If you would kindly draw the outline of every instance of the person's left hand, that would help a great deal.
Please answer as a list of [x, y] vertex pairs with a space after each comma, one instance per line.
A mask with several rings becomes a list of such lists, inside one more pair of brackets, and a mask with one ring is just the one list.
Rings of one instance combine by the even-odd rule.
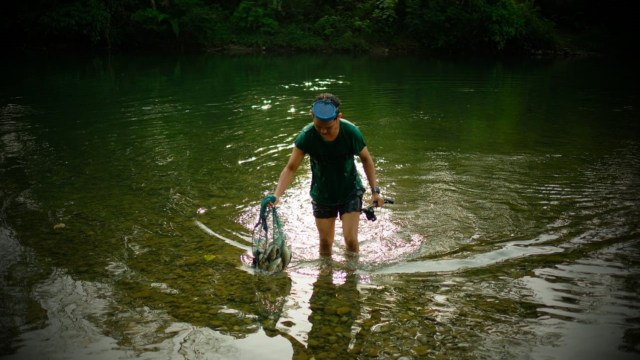
[[380, 194], [376, 193], [373, 193], [371, 199], [371, 203], [376, 207], [382, 207], [384, 203], [384, 199], [383, 198]]

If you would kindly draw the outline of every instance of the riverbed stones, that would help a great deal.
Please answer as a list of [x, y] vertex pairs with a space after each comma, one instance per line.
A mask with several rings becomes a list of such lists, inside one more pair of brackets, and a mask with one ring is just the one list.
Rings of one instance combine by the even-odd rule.
[[429, 347], [428, 347], [424, 345], [421, 345], [413, 347], [411, 351], [417, 356], [419, 356], [419, 357], [427, 355], [429, 351]]
[[351, 313], [351, 308], [347, 306], [341, 306], [343, 307], [339, 307], [336, 309], [336, 313], [341, 316]]

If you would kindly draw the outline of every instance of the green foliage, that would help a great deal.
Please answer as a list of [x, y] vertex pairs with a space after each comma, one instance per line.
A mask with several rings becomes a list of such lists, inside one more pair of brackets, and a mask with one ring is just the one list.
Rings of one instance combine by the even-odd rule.
[[205, 47], [215, 46], [219, 46], [227, 42], [230, 37], [230, 30], [225, 24], [226, 15], [223, 10], [214, 6], [206, 8], [202, 11], [186, 13], [182, 19], [184, 39], [191, 39], [194, 43], [199, 44]]
[[[517, 47], [519, 41], [526, 38], [532, 40], [536, 37], [544, 35], [548, 23], [539, 20], [539, 16], [528, 1], [504, 0], [477, 0], [463, 1], [452, 3], [447, 0], [434, 0], [426, 2], [419, 0], [408, 0], [406, 4], [407, 8], [406, 25], [409, 36], [420, 40], [423, 45], [436, 50], [482, 52], [501, 52], [510, 47]], [[539, 45], [545, 41], [538, 41]]]
[[[229, 37], [229, 33], [226, 28], [222, 26], [223, 20], [228, 17], [218, 5], [208, 5], [200, 0], [175, 0], [171, 3], [166, 2], [156, 8], [143, 8], [133, 13], [131, 19], [134, 24], [134, 36], [153, 37], [162, 41], [179, 44], [184, 46], [204, 48], [216, 46], [227, 41]], [[167, 39], [170, 34], [173, 40]]]
[[[26, 40], [52, 43], [69, 41], [82, 44], [161, 48], [185, 48], [208, 49], [233, 44], [262, 48], [267, 47], [321, 51], [361, 51], [380, 46], [389, 48], [413, 46], [413, 50], [427, 50], [432, 52], [481, 53], [529, 52], [539, 49], [552, 49], [557, 42], [554, 21], [561, 22], [566, 29], [589, 29], [589, 24], [598, 23], [601, 30], [603, 21], [595, 11], [589, 11], [579, 0], [564, 0], [560, 2], [549, 0], [403, 0], [327, 0], [320, 2], [308, 0], [25, 0], [20, 2], [6, 2], [0, 10], [0, 39], [18, 42]], [[623, 11], [610, 9], [606, 12], [613, 19], [627, 19]], [[631, 26], [610, 25], [610, 28], [627, 29]], [[601, 3], [596, 9], [604, 10], [608, 7]]]
[[373, 11], [370, 15], [371, 25], [367, 28], [372, 30], [377, 37], [381, 37], [385, 40], [391, 40], [396, 32], [396, 25], [398, 20], [398, 16], [396, 10], [398, 0], [377, 0], [375, 4]]
[[103, 2], [96, 0], [80, 0], [67, 3], [61, 4], [50, 11], [44, 14], [41, 21], [49, 35], [52, 35], [56, 37], [86, 39], [93, 43], [96, 43], [104, 38], [107, 34], [110, 21], [110, 14]]
[[293, 44], [295, 44], [295, 48], [305, 51], [314, 51], [318, 49], [318, 47], [324, 44], [324, 40], [320, 37], [313, 34], [303, 27], [297, 24], [291, 24], [282, 29], [283, 30], [271, 38], [272, 42], [268, 45], [275, 47], [286, 49], [291, 49]]
[[338, 17], [333, 15], [325, 15], [319, 19], [316, 23], [314, 27], [314, 32], [319, 35], [326, 40], [331, 40], [335, 38], [338, 34], [341, 29], [342, 20]]
[[178, 35], [182, 43], [190, 43], [202, 47], [217, 46], [227, 41], [229, 37], [229, 29], [225, 25], [225, 20], [228, 16], [220, 6], [214, 4], [208, 5], [200, 0], [174, 0], [174, 7], [173, 14], [181, 31]]
[[523, 7], [515, 3], [514, 0], [501, 0], [493, 4], [485, 3], [480, 5], [481, 17], [487, 20], [486, 30], [488, 42], [500, 50], [504, 49], [506, 43], [522, 35], [524, 31], [524, 24]]
[[[275, 33], [278, 29], [279, 25], [273, 16], [273, 8], [267, 6], [264, 2], [258, 1], [248, 1], [244, 0], [239, 5], [233, 15], [232, 20], [240, 29], [247, 31], [257, 31], [262, 33], [271, 34]], [[277, 6], [278, 5], [275, 1], [273, 4]]]
[[322, 47], [315, 47], [321, 51], [335, 51], [358, 52], [364, 51], [368, 46], [362, 35], [364, 29], [368, 26], [367, 22], [349, 19], [333, 15], [325, 15], [318, 20], [313, 27], [313, 33], [325, 41]]
[[355, 35], [352, 31], [346, 31], [338, 38], [331, 44], [335, 49], [343, 51], [354, 52], [361, 52], [365, 51], [368, 47], [367, 42], [360, 37]]
[[166, 29], [169, 21], [169, 15], [166, 14], [156, 9], [150, 8], [146, 8], [138, 11], [131, 15], [131, 20], [133, 21], [140, 27], [144, 29], [155, 31], [162, 31]]
[[524, 9], [522, 14], [523, 20], [523, 29], [517, 40], [519, 40], [512, 46], [517, 47], [522, 51], [527, 52], [532, 52], [538, 49], [544, 49], [551, 50], [557, 47], [558, 41], [553, 23], [549, 20], [539, 15], [537, 9], [533, 7], [532, 2], [526, 2], [521, 5], [527, 9]]

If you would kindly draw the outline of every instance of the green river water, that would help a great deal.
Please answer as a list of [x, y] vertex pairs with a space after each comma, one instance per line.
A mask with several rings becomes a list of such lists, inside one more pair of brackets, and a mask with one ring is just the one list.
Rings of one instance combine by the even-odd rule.
[[[640, 82], [635, 63], [602, 58], [506, 61], [328, 56], [12, 56], [1, 59], [0, 114], [0, 356], [9, 359], [636, 359], [640, 357]], [[343, 116], [360, 127], [376, 164], [381, 190], [397, 202], [378, 210], [376, 223], [361, 219], [359, 259], [346, 257], [339, 226], [332, 259], [320, 259], [308, 191], [311, 178], [306, 160], [279, 208], [294, 257], [288, 269], [277, 275], [256, 274], [249, 266], [252, 231], [262, 198], [273, 190], [298, 132], [310, 121], [309, 108], [314, 95], [328, 90], [341, 97]]]

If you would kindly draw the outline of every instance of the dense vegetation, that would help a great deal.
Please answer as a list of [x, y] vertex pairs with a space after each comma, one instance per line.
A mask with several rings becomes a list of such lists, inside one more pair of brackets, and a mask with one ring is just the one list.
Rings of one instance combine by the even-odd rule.
[[632, 32], [631, 7], [623, 0], [604, 1], [583, 0], [287, 0], [11, 0], [0, 5], [0, 39], [5, 47], [65, 47], [183, 51], [227, 51], [231, 49], [254, 49], [272, 51], [368, 52], [372, 51], [450, 53], [527, 53], [570, 49], [577, 44], [582, 49], [593, 51], [609, 50], [612, 44], [626, 44]]

